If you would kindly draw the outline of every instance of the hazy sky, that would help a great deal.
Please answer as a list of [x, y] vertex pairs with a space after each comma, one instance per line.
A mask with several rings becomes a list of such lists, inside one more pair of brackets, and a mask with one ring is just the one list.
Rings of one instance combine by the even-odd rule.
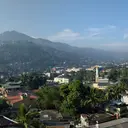
[[15, 30], [27, 34], [31, 36], [36, 37], [46, 38], [53, 41], [59, 41], [78, 46], [83, 47], [91, 47], [108, 49], [113, 49], [117, 50], [119, 49], [124, 50], [128, 49], [128, 0], [0, 0], [0, 33], [9, 30]]

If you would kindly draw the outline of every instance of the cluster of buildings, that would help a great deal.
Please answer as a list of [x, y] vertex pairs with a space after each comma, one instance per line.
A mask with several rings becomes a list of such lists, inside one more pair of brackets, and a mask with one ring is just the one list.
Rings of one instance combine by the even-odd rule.
[[[8, 82], [5, 84], [1, 85], [0, 90], [0, 98], [2, 99], [6, 99], [10, 105], [11, 104], [12, 106], [16, 106], [18, 109], [19, 105], [19, 104], [24, 103], [24, 102], [29, 103], [30, 100], [32, 102], [36, 99], [38, 98], [36, 96], [33, 89], [33, 91], [27, 91], [22, 89], [21, 86], [21, 81], [18, 82]], [[26, 102], [26, 98], [28, 101], [28, 102]]]
[[67, 84], [71, 81], [70, 80], [69, 76], [65, 75], [66, 74], [70, 74], [72, 72], [77, 72], [81, 70], [83, 68], [74, 68], [76, 67], [71, 68], [57, 67], [53, 68], [52, 68], [51, 72], [47, 72], [43, 73], [49, 78], [51, 77], [51, 74], [56, 74], [56, 76], [52, 79], [54, 80], [48, 80], [46, 81], [51, 82], [57, 84]]
[[[127, 125], [128, 127], [128, 119], [126, 118], [117, 119], [119, 118], [112, 114], [114, 110], [117, 109], [117, 111], [124, 111], [124, 107], [122, 110], [121, 108], [114, 105], [109, 108], [109, 106], [106, 110], [106, 113], [101, 113], [93, 115], [83, 114], [80, 115], [80, 123], [76, 125], [75, 126], [73, 120], [70, 116], [70, 119], [61, 115], [61, 114], [55, 111], [49, 110], [47, 110], [41, 111], [40, 116], [41, 121], [50, 128], [68, 128], [72, 125], [77, 128], [89, 127], [104, 128], [114, 128], [119, 127], [126, 128]], [[5, 98], [14, 108], [18, 108], [21, 103], [24, 103], [29, 106], [30, 104], [33, 106], [35, 106], [37, 97], [36, 97], [35, 93], [37, 90], [30, 91], [22, 90], [21, 85], [21, 81], [17, 82], [8, 82], [0, 87], [0, 98]], [[53, 73], [58, 74], [52, 80], [48, 80], [46, 81], [50, 83], [61, 84], [67, 84], [70, 82], [70, 78], [65, 75], [66, 73], [69, 74], [72, 72], [78, 72], [82, 69], [80, 68], [74, 68], [76, 67], [66, 69], [62, 67], [56, 67], [52, 69], [52, 75]], [[86, 69], [88, 71], [95, 71], [95, 80], [93, 84], [92, 85], [94, 88], [103, 89], [103, 90], [107, 88], [108, 86], [117, 84], [119, 83], [114, 83], [110, 82], [108, 78], [106, 77], [103, 78], [99, 76], [99, 72], [102, 67], [102, 66], [97, 65]], [[0, 116], [0, 119], [3, 120], [7, 123], [3, 124], [3, 125], [7, 126], [9, 121], [9, 126], [16, 126], [20, 127], [22, 126], [18, 126], [18, 123], [4, 116]], [[128, 96], [126, 95], [122, 97], [122, 101], [127, 104], [128, 104]], [[51, 72], [46, 72], [44, 73], [49, 79], [51, 76]], [[102, 72], [110, 72], [111, 69], [105, 69], [107, 70], [102, 69]], [[107, 109], [111, 109], [108, 111], [111, 111], [112, 113], [110, 114], [107, 113]], [[87, 119], [92, 118], [92, 120], [90, 123]], [[106, 120], [107, 118], [107, 121], [106, 122], [103, 118], [104, 116]], [[127, 109], [127, 105], [125, 109], [126, 111]], [[0, 125], [1, 127], [1, 123]]]

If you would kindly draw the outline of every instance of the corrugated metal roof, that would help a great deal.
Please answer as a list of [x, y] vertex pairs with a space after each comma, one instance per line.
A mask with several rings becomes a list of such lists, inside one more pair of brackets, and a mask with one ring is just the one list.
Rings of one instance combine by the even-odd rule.
[[120, 119], [111, 121], [104, 123], [99, 124], [100, 127], [103, 128], [128, 128], [128, 118], [122, 118]]

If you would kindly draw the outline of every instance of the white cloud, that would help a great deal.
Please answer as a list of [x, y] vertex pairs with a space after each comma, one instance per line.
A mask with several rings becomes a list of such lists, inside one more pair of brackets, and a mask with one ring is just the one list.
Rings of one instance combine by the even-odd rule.
[[104, 27], [98, 28], [86, 28], [84, 32], [83, 33], [83, 34], [78, 33], [80, 32], [74, 32], [73, 30], [69, 29], [64, 29], [63, 31], [59, 32], [52, 36], [47, 37], [47, 39], [54, 41], [67, 42], [79, 41], [83, 41], [85, 40], [86, 42], [86, 38], [88, 40], [98, 40], [103, 38], [105, 34], [109, 31], [109, 32], [117, 27], [113, 25], [109, 25]]
[[84, 39], [84, 37], [79, 34], [81, 33], [75, 32], [74, 32], [70, 29], [64, 29], [63, 31], [59, 32], [53, 36], [49, 36], [48, 39], [55, 41], [72, 41]]
[[109, 25], [104, 27], [98, 28], [89, 28], [86, 30], [85, 30], [89, 35], [89, 37], [95, 37], [97, 36], [100, 37], [98, 36], [103, 37], [103, 34], [107, 34], [108, 30], [109, 32], [117, 28], [117, 27], [113, 25]]

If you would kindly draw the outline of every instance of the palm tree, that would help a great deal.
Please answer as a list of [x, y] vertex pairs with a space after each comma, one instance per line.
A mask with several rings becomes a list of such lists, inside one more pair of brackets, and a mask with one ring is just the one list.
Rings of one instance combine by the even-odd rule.
[[115, 85], [107, 88], [106, 92], [105, 97], [107, 101], [114, 100], [120, 100], [123, 94], [126, 94], [126, 90], [127, 90], [125, 85], [121, 84], [119, 85]]
[[23, 104], [21, 104], [19, 108], [19, 111], [17, 119], [18, 122], [24, 125], [25, 128], [28, 128], [28, 123], [27, 112], [28, 114], [26, 107], [25, 109], [25, 105]]
[[40, 114], [36, 112], [31, 112], [29, 107], [28, 109], [27, 109], [24, 104], [21, 104], [19, 108], [19, 113], [18, 114], [17, 121], [23, 125], [24, 125], [25, 128], [29, 128], [27, 127], [30, 126], [34, 117], [38, 115], [36, 114]]
[[95, 108], [95, 107], [103, 102], [104, 102], [104, 98], [102, 97], [103, 95], [102, 96], [103, 92], [104, 91], [94, 88], [88, 88], [88, 94], [86, 98], [85, 105], [92, 107], [90, 108]]
[[[115, 89], [116, 91], [115, 86], [110, 86], [112, 87], [108, 87], [105, 91], [105, 97], [106, 101], [109, 101], [115, 99], [115, 92], [116, 92]], [[118, 94], [116, 94], [116, 95], [117, 95]]]

